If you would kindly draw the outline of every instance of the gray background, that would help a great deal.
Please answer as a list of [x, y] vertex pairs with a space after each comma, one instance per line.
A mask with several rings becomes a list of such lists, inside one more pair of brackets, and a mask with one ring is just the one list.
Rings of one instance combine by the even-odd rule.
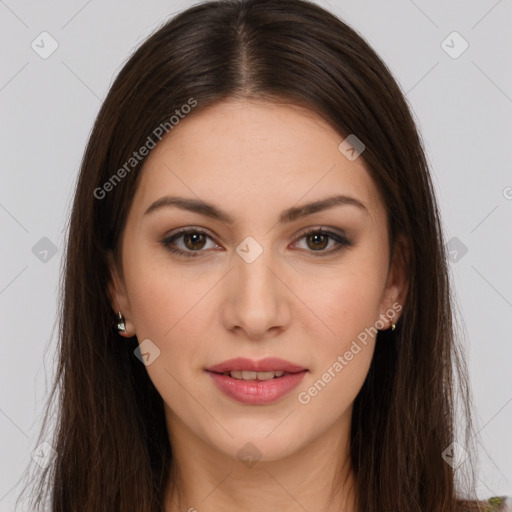
[[[192, 4], [187, 1], [34, 1], [0, 0], [0, 63], [1, 159], [0, 226], [1, 230], [0, 303], [1, 326], [0, 391], [0, 512], [12, 511], [22, 473], [30, 463], [54, 366], [58, 281], [64, 246], [64, 237], [74, 184], [89, 132], [99, 108], [113, 80], [132, 51], [166, 18]], [[512, 493], [512, 390], [511, 379], [512, 341], [509, 328], [512, 315], [511, 231], [512, 211], [512, 81], [511, 0], [455, 2], [416, 0], [373, 1], [334, 0], [318, 2], [341, 16], [369, 42], [389, 66], [406, 95], [424, 140], [442, 211], [446, 237], [452, 251], [451, 267], [467, 350], [480, 440], [478, 486], [480, 497]], [[47, 30], [58, 43], [58, 49], [45, 60], [31, 48], [31, 43], [42, 45], [40, 33]], [[456, 30], [469, 45], [465, 52], [453, 59], [463, 48], [463, 40], [449, 34]], [[43, 48], [50, 48], [47, 38]]]

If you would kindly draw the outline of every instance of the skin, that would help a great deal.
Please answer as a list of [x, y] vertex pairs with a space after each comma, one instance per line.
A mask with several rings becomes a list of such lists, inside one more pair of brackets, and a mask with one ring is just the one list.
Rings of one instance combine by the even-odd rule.
[[[164, 401], [168, 432], [174, 455], [174, 473], [178, 475], [177, 492], [172, 496], [168, 485], [166, 512], [235, 510], [326, 511], [356, 511], [348, 453], [349, 434], [353, 402], [367, 375], [376, 340], [371, 335], [354, 358], [307, 404], [299, 403], [298, 394], [308, 390], [349, 347], [359, 334], [382, 319], [394, 304], [403, 304], [408, 286], [401, 260], [406, 246], [399, 244], [390, 263], [385, 207], [361, 157], [351, 162], [337, 149], [343, 138], [316, 113], [294, 106], [260, 101], [231, 99], [186, 117], [152, 150], [145, 163], [122, 237], [122, 270], [111, 264], [112, 280], [109, 288], [114, 312], [121, 311], [126, 321], [127, 336], [136, 335], [139, 343], [148, 338], [161, 353], [145, 368]], [[299, 387], [272, 404], [246, 405], [228, 398], [217, 389], [205, 368], [236, 356], [258, 359], [275, 355], [309, 369]], [[152, 203], [166, 194], [207, 201], [236, 219], [233, 225], [175, 207], [165, 207], [143, 215]], [[361, 201], [367, 209], [349, 205], [336, 206], [282, 225], [277, 220], [283, 210], [338, 194], [348, 195]], [[201, 254], [189, 258], [172, 253], [160, 242], [184, 227], [207, 229], [209, 236], [189, 239], [186, 235], [174, 241], [175, 248]], [[352, 245], [330, 253], [338, 245], [333, 238], [313, 239], [303, 234], [321, 227], [345, 234]], [[249, 264], [235, 250], [250, 235], [264, 249], [261, 255]], [[261, 458], [250, 468], [236, 454], [249, 442], [256, 446]], [[329, 504], [330, 487], [338, 471], [347, 481]], [[385, 329], [400, 318], [398, 312], [378, 328]]]

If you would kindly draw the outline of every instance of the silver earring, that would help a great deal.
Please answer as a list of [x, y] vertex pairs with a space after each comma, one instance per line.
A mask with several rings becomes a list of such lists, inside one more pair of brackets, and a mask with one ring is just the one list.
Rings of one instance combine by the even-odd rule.
[[119, 312], [116, 319], [116, 327], [120, 334], [121, 333], [126, 333], [127, 331], [126, 332], [125, 320], [121, 312]]

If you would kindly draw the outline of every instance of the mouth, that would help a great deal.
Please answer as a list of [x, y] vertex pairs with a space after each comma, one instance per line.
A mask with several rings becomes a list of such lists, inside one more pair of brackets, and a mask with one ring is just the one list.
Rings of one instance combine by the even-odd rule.
[[308, 369], [278, 358], [268, 358], [258, 361], [254, 361], [243, 358], [236, 358], [219, 364], [206, 369], [218, 389], [225, 395], [238, 402], [251, 405], [271, 403], [286, 395], [298, 386], [308, 371]]
[[273, 371], [261, 372], [241, 370], [236, 370], [232, 371], [228, 371], [220, 373], [214, 372], [220, 375], [228, 376], [235, 379], [251, 381], [252, 380], [263, 381], [267, 381], [273, 379], [282, 377], [282, 376], [291, 374], [290, 372], [278, 371]]
[[299, 372], [287, 372], [280, 370], [276, 371], [264, 372], [254, 372], [247, 370], [234, 370], [229, 372], [211, 372], [219, 375], [223, 375], [226, 377], [231, 377], [232, 379], [243, 380], [250, 380], [263, 381], [275, 379], [278, 379], [287, 375], [292, 375]]

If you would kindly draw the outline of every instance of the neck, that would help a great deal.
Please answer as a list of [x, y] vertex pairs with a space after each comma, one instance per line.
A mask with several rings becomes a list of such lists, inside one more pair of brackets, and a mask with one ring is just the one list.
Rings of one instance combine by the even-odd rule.
[[[335, 424], [311, 443], [288, 456], [277, 460], [266, 460], [263, 454], [256, 453], [255, 459], [262, 457], [256, 462], [244, 462], [211, 446], [198, 437], [173, 415], [169, 413], [168, 421], [173, 457], [170, 481], [165, 496], [165, 512], [214, 512], [239, 509], [248, 512], [259, 512], [263, 510], [278, 510], [285, 512], [357, 512], [355, 501], [355, 479], [350, 467], [349, 444], [350, 415], [340, 418], [340, 422]], [[246, 448], [247, 452], [251, 453], [251, 448]]]

